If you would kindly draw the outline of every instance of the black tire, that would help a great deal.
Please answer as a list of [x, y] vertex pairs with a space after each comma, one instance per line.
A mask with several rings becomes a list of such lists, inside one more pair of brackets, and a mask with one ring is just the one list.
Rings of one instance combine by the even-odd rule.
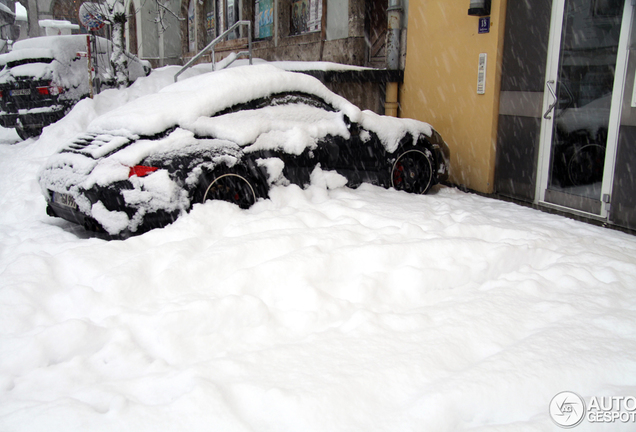
[[427, 149], [417, 149], [413, 148], [405, 151], [400, 154], [393, 164], [391, 171], [391, 186], [397, 190], [402, 190], [410, 193], [421, 194], [425, 194], [434, 185], [433, 154]]
[[605, 158], [605, 147], [598, 144], [589, 144], [582, 147], [575, 152], [568, 163], [568, 173], [571, 183], [576, 186], [593, 184], [601, 182], [603, 177]]
[[39, 136], [42, 132], [42, 128], [24, 128], [17, 126], [16, 125], [15, 129], [18, 135], [22, 140], [26, 140], [30, 138], [34, 138]]
[[256, 201], [260, 195], [258, 186], [254, 180], [242, 170], [238, 169], [236, 170], [220, 169], [209, 175], [205, 176], [198, 189], [195, 200], [202, 203], [208, 200], [214, 199], [226, 201], [238, 205], [241, 209], [246, 209], [252, 206]]

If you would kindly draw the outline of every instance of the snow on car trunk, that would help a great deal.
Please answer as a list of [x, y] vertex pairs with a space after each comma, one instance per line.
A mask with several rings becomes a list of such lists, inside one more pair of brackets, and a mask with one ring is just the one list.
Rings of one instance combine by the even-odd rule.
[[[331, 173], [314, 172], [310, 188], [274, 187], [268, 199], [245, 211], [222, 201], [200, 205], [168, 227], [120, 242], [89, 238], [82, 229], [44, 214], [45, 204], [36, 181], [38, 168], [59, 145], [57, 136], [84, 130], [94, 114], [155, 86], [141, 82], [138, 87], [83, 103], [61, 122], [52, 126], [38, 139], [0, 147], [0, 430], [271, 431], [378, 431], [415, 430], [438, 431], [475, 430], [485, 431], [556, 430], [547, 410], [552, 397], [563, 390], [575, 391], [589, 401], [592, 396], [636, 396], [636, 237], [448, 188], [422, 197], [366, 185], [355, 190], [339, 187]], [[575, 430], [633, 430], [634, 422], [593, 425], [587, 419]]]

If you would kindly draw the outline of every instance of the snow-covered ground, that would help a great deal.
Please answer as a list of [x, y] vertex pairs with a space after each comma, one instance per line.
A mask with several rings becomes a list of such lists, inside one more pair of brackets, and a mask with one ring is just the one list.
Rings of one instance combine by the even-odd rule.
[[[423, 197], [370, 186], [328, 189], [329, 173], [316, 172], [310, 188], [275, 187], [269, 198], [244, 211], [222, 201], [200, 205], [168, 227], [118, 242], [89, 236], [79, 227], [47, 216], [36, 176], [45, 159], [98, 115], [170, 83], [175, 70], [167, 67], [124, 91], [111, 90], [81, 103], [63, 120], [45, 129], [39, 140], [20, 141], [13, 131], [0, 130], [0, 431], [456, 431], [558, 431], [547, 410], [554, 395], [568, 389], [587, 399], [605, 396], [636, 397], [636, 237], [445, 187]], [[636, 423], [593, 424], [586, 420], [574, 430], [635, 430]]]

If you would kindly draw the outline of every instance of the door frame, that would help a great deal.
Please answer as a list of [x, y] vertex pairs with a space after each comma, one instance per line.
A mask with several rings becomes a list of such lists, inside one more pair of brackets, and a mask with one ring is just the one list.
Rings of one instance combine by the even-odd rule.
[[545, 197], [550, 175], [550, 165], [553, 129], [556, 109], [552, 110], [549, 120], [544, 115], [555, 100], [548, 87], [549, 83], [553, 84], [553, 89], [557, 89], [559, 60], [566, 0], [553, 0], [552, 10], [544, 90], [537, 169], [537, 177], [535, 196], [535, 204], [597, 219], [608, 220], [611, 206], [611, 196], [612, 192], [621, 115], [626, 77], [630, 37], [632, 32], [634, 5], [634, 0], [625, 0], [622, 18], [611, 103], [601, 194], [601, 206], [599, 214], [591, 213], [552, 203], [546, 201]]

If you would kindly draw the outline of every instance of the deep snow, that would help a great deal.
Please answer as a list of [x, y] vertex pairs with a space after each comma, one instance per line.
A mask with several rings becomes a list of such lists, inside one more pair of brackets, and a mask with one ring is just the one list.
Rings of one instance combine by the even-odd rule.
[[[558, 430], [548, 415], [548, 402], [558, 393], [567, 389], [583, 396], [636, 396], [636, 237], [445, 187], [423, 197], [366, 185], [354, 190], [341, 187], [331, 173], [314, 172], [310, 188], [274, 187], [268, 199], [245, 211], [221, 201], [200, 205], [168, 227], [122, 241], [110, 241], [89, 236], [79, 227], [48, 216], [36, 177], [42, 163], [98, 115], [169, 83], [175, 69], [165, 68], [123, 91], [108, 90], [94, 100], [83, 100], [65, 119], [47, 128], [39, 140], [19, 141], [13, 131], [2, 130], [0, 149], [0, 430], [5, 431], [300, 431], [542, 431]], [[586, 421], [574, 430], [635, 430], [635, 423], [591, 424]]]

